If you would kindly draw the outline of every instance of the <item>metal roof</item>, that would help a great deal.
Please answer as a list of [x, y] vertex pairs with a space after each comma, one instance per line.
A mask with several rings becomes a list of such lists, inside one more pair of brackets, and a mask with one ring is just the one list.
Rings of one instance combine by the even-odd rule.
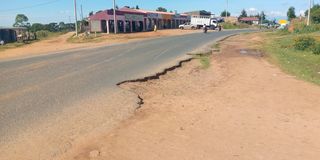
[[0, 26], [0, 29], [28, 29], [25, 27], [6, 27]]
[[255, 17], [244, 17], [239, 19], [241, 20], [239, 21], [259, 21], [259, 18]]

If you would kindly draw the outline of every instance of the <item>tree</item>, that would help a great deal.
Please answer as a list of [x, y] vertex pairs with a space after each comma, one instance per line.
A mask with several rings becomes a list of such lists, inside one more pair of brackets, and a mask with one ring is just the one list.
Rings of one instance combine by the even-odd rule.
[[295, 9], [294, 7], [290, 7], [288, 10], [287, 15], [289, 21], [290, 21], [295, 18], [296, 18]]
[[137, 4], [135, 9], [140, 9], [138, 5]]
[[30, 30], [32, 32], [36, 32], [42, 30], [46, 29], [45, 28], [43, 24], [39, 23], [35, 23], [31, 25]]
[[89, 11], [89, 16], [92, 16], [94, 14], [92, 10], [90, 13]]
[[15, 23], [12, 25], [15, 27], [29, 27], [30, 25], [28, 22], [28, 17], [26, 15], [22, 14], [17, 14], [16, 18], [15, 19]]
[[158, 7], [156, 10], [156, 11], [161, 12], [167, 12], [167, 9], [162, 7]]
[[311, 10], [311, 14], [310, 15], [312, 16], [310, 17], [313, 23], [320, 23], [320, 5], [315, 5]]
[[51, 32], [55, 32], [59, 31], [59, 25], [56, 23], [48, 23], [50, 24], [45, 24], [44, 26], [44, 30], [47, 30]]
[[231, 16], [230, 12], [224, 11], [223, 11], [220, 16], [222, 17], [226, 17], [226, 14], [229, 18], [230, 14]]
[[244, 8], [241, 12], [241, 16], [240, 14], [239, 18], [245, 17], [248, 17], [247, 13], [245, 9]]
[[66, 30], [67, 28], [66, 29], [66, 24], [64, 22], [60, 22], [58, 26], [60, 31]]
[[261, 18], [263, 22], [264, 21], [266, 20], [266, 16], [263, 10], [260, 15], [260, 20]]
[[[318, 4], [314, 5], [311, 9], [311, 14], [310, 19], [311, 19], [313, 23], [318, 23], [316, 24], [320, 23], [320, 5]], [[308, 9], [305, 13], [305, 16], [308, 16]]]
[[116, 10], [119, 10], [119, 6], [117, 4], [115, 7]]

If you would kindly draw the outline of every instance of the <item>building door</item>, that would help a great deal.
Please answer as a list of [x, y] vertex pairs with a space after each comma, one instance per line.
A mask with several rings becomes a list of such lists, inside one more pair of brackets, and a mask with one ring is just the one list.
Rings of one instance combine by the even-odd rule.
[[124, 31], [124, 25], [123, 21], [119, 20], [118, 21], [117, 25], [118, 31], [119, 33], [123, 33]]
[[103, 32], [107, 32], [107, 24], [106, 20], [101, 20], [101, 31]]
[[130, 21], [125, 21], [126, 25], [125, 23], [126, 27], [126, 32], [131, 32], [131, 25]]
[[114, 20], [109, 20], [109, 29], [110, 33], [114, 33]]

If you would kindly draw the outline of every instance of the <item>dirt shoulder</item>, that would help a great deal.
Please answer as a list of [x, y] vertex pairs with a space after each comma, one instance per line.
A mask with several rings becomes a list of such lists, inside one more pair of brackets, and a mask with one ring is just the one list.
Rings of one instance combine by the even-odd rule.
[[197, 30], [198, 31], [190, 30], [183, 30], [174, 29], [170, 30], [160, 30], [156, 32], [145, 32], [126, 34], [120, 34], [116, 35], [110, 34], [111, 35], [104, 34], [100, 34], [99, 37], [95, 38], [91, 40], [83, 40], [82, 38], [74, 39], [70, 42], [70, 38], [75, 33], [68, 33], [60, 36], [37, 42], [33, 43], [29, 45], [25, 45], [21, 47], [10, 49], [5, 50], [0, 52], [0, 60], [8, 59], [17, 58], [28, 56], [45, 54], [49, 53], [58, 52], [74, 49], [89, 48], [99, 47], [109, 45], [134, 41], [152, 38], [180, 35], [193, 33], [201, 31]]
[[127, 120], [107, 135], [87, 138], [91, 141], [75, 147], [63, 158], [70, 159], [85, 160], [89, 159], [102, 160], [106, 159], [115, 160], [142, 160], [146, 159], [161, 160], [202, 159], [200, 160], [225, 159], [245, 160], [268, 159], [299, 160], [317, 160], [320, 156], [320, 107], [320, 86], [298, 80], [284, 73], [279, 69], [266, 61], [261, 53], [248, 49], [248, 42], [258, 42], [262, 39], [252, 34], [230, 37], [220, 45], [221, 53], [213, 55], [210, 60], [212, 65], [204, 70], [197, 59], [183, 65], [183, 67], [170, 72], [159, 79], [141, 83], [130, 83], [120, 86], [140, 95], [144, 102], [143, 107], [136, 111], [136, 115]]

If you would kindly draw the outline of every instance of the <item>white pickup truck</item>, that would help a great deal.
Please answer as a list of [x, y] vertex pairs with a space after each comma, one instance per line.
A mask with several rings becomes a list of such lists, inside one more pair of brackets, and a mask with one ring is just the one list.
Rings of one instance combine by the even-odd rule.
[[193, 25], [189, 22], [186, 23], [181, 25], [179, 25], [179, 28], [183, 30], [184, 29], [193, 29], [191, 30], [197, 29], [197, 25]]

